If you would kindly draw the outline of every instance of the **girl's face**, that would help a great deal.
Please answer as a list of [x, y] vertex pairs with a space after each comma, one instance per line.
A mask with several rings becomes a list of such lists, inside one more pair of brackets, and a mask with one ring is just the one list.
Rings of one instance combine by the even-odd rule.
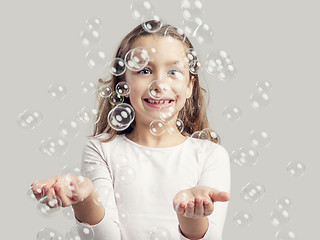
[[186, 58], [186, 54], [187, 48], [181, 41], [169, 36], [164, 37], [152, 36], [144, 36], [137, 39], [132, 46], [131, 49], [138, 47], [148, 47], [147, 49], [153, 48], [156, 50], [156, 54], [150, 55], [151, 59], [143, 69], [138, 71], [133, 71], [128, 69], [125, 73], [125, 78], [130, 88], [130, 92], [129, 97], [136, 114], [136, 120], [146, 122], [147, 124], [154, 120], [159, 120], [160, 112], [173, 112], [176, 117], [178, 113], [183, 107], [187, 98], [191, 96], [193, 84], [193, 81], [189, 81], [190, 76], [189, 71], [188, 62]]

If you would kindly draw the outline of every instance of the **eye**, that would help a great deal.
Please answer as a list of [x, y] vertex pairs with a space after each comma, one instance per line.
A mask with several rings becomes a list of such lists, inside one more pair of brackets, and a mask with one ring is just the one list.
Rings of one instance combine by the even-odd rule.
[[172, 69], [171, 71], [170, 69], [168, 73], [171, 74], [176, 75], [180, 73], [181, 73], [181, 72], [175, 69]]
[[147, 74], [151, 73], [150, 69], [146, 68], [143, 69], [137, 72], [139, 74]]

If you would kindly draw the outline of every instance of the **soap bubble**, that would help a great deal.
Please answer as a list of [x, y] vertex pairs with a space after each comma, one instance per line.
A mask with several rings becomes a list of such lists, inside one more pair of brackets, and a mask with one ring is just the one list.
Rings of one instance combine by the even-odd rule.
[[56, 230], [52, 228], [42, 228], [37, 234], [36, 240], [63, 240], [63, 235], [62, 235]]
[[96, 18], [93, 18], [87, 19], [86, 23], [87, 29], [92, 31], [94, 30], [101, 31], [102, 29], [102, 21], [98, 18], [94, 17]]
[[60, 120], [58, 126], [58, 130], [59, 134], [63, 137], [76, 137], [78, 136], [80, 131], [80, 127], [77, 121], [73, 120]]
[[215, 143], [220, 144], [221, 140], [219, 136], [213, 129], [209, 128], [206, 128], [201, 131], [206, 132], [209, 138], [209, 140], [213, 140]]
[[195, 34], [198, 42], [200, 44], [211, 44], [213, 41], [213, 32], [208, 24], [202, 24], [197, 30]]
[[237, 226], [243, 227], [247, 227], [251, 225], [252, 223], [252, 218], [251, 214], [245, 211], [238, 211], [234, 214], [233, 218], [234, 224]]
[[97, 89], [99, 96], [99, 97], [104, 98], [108, 98], [108, 100], [110, 96], [113, 92], [113, 91], [109, 84], [101, 84], [103, 85], [99, 86], [98, 91]]
[[69, 240], [92, 240], [94, 237], [94, 232], [92, 226], [86, 223], [77, 223], [77, 224], [70, 228], [70, 229], [66, 234], [66, 239]]
[[103, 206], [107, 209], [115, 209], [116, 207], [114, 204], [115, 199], [114, 198], [113, 189], [108, 187], [99, 187], [95, 189], [93, 196], [93, 200], [95, 204], [99, 206]]
[[129, 127], [132, 122], [133, 122], [135, 115], [134, 109], [133, 109], [131, 105], [125, 103], [121, 103], [111, 110], [108, 115], [108, 122], [111, 128], [115, 129], [117, 131], [122, 131]]
[[195, 21], [192, 21], [184, 19], [182, 22], [182, 28], [185, 34], [186, 35], [190, 37], [194, 37], [196, 36], [196, 32], [198, 28], [199, 28], [202, 23], [202, 20], [200, 18], [196, 18]]
[[272, 87], [271, 83], [268, 81], [260, 81], [256, 83], [256, 85], [258, 92], [263, 93], [263, 92], [267, 93], [271, 91]]
[[162, 22], [159, 16], [155, 15], [150, 19], [149, 17], [149, 19], [145, 19], [146, 21], [142, 23], [142, 26], [145, 31], [150, 33], [154, 33], [160, 30], [162, 26]]
[[130, 6], [130, 10], [133, 17], [135, 19], [141, 22], [143, 22], [143, 20], [153, 15], [154, 9], [153, 11], [153, 7], [149, 1], [134, 1]]
[[81, 90], [83, 94], [94, 94], [96, 90], [97, 86], [96, 83], [92, 82], [93, 81], [87, 82], [88, 81], [84, 81], [79, 85], [81, 86]]
[[173, 106], [167, 107], [163, 107], [166, 105], [162, 105], [159, 109], [160, 114], [160, 118], [162, 121], [167, 122], [171, 121], [175, 116], [177, 112], [176, 111], [174, 107]]
[[176, 135], [182, 132], [184, 128], [184, 125], [181, 119], [177, 118], [175, 122], [175, 125], [173, 126], [168, 126], [167, 129], [168, 127], [168, 132], [172, 134]]
[[254, 148], [251, 146], [247, 146], [243, 147], [240, 147], [237, 151], [235, 150], [232, 152], [230, 158], [231, 162], [232, 162], [239, 165], [240, 166], [251, 167], [256, 165], [257, 163], [258, 155], [259, 155], [255, 148]]
[[191, 21], [195, 21], [202, 16], [203, 12], [203, 6], [202, 1], [198, 0], [183, 0], [181, 6], [183, 19]]
[[59, 210], [60, 210], [62, 206], [62, 202], [60, 198], [56, 195], [48, 194], [40, 199], [37, 205], [37, 208], [42, 216], [49, 217], [56, 215]]
[[[148, 88], [148, 92], [150, 97], [156, 100], [162, 99], [163, 98], [167, 98], [168, 95], [172, 95], [172, 91], [173, 92], [170, 85], [168, 81], [162, 80], [154, 80], [149, 84]], [[171, 97], [170, 99], [172, 99]]]
[[275, 239], [278, 240], [293, 240], [297, 239], [296, 236], [296, 235], [292, 230], [282, 229], [280, 230], [276, 233]]
[[124, 60], [120, 58], [116, 58], [111, 61], [110, 61], [109, 65], [110, 73], [116, 76], [119, 76], [124, 74], [126, 70], [126, 68]]
[[79, 120], [82, 122], [86, 124], [93, 124], [97, 123], [100, 119], [100, 115], [98, 118], [97, 116], [98, 112], [96, 108], [84, 107], [78, 112]]
[[263, 92], [261, 92], [257, 91], [250, 95], [250, 97], [251, 107], [255, 110], [263, 109], [269, 106], [270, 104], [270, 100], [269, 93]]
[[75, 215], [74, 217], [74, 211], [72, 207], [73, 206], [70, 206], [63, 208], [63, 213], [64, 217], [66, 217], [68, 219], [74, 219]]
[[101, 41], [101, 35], [99, 31], [100, 30], [91, 30], [87, 28], [85, 30], [81, 31], [80, 36], [80, 38], [82, 46], [87, 47], [92, 47], [98, 45]]
[[48, 89], [48, 94], [52, 99], [56, 100], [60, 100], [65, 98], [67, 91], [66, 87], [62, 85], [58, 84], [51, 84]]
[[118, 105], [124, 102], [124, 96], [123, 96], [119, 94], [115, 91], [111, 93], [108, 98], [110, 104], [114, 106]]
[[126, 225], [128, 224], [130, 217], [129, 219], [129, 215], [127, 211], [123, 208], [119, 208], [118, 211], [119, 219], [121, 223], [121, 225], [125, 226]]
[[268, 135], [266, 131], [262, 130], [252, 130], [249, 134], [249, 140], [251, 145], [256, 148], [267, 148], [271, 144], [269, 135]]
[[26, 109], [23, 113], [19, 114], [17, 121], [18, 126], [23, 127], [21, 128], [32, 130], [36, 128], [42, 123], [43, 117], [41, 113], [42, 112], [35, 111], [31, 109]]
[[99, 70], [103, 68], [107, 65], [108, 61], [107, 59], [107, 55], [103, 50], [99, 49], [96, 49], [88, 51], [86, 55], [87, 63], [89, 67], [90, 68], [94, 70]]
[[236, 121], [240, 119], [242, 112], [240, 108], [236, 106], [232, 105], [229, 105], [225, 107], [223, 113], [224, 118], [229, 121]]
[[169, 230], [163, 227], [154, 226], [148, 231], [149, 233], [149, 238], [147, 239], [154, 240], [170, 240], [170, 234]]
[[305, 170], [306, 168], [304, 164], [300, 162], [290, 161], [287, 166], [287, 171], [291, 176], [296, 177], [301, 177], [305, 174]]
[[270, 216], [271, 220], [271, 224], [274, 226], [280, 226], [287, 225], [291, 220], [291, 215], [288, 211], [287, 209], [280, 210], [277, 208], [275, 208], [272, 212], [271, 210]]
[[241, 189], [240, 196], [243, 200], [249, 201], [255, 203], [256, 203], [261, 200], [264, 196], [265, 192], [265, 188], [263, 185], [250, 182], [248, 184]]
[[276, 200], [276, 205], [277, 209], [281, 211], [282, 210], [287, 210], [291, 208], [292, 203], [290, 199], [286, 197], [283, 197]]
[[205, 131], [198, 131], [194, 132], [191, 136], [191, 138], [193, 138], [205, 140], [210, 140], [210, 138], [207, 132]]
[[149, 57], [148, 52], [144, 47], [136, 47], [136, 48], [129, 50], [126, 54], [124, 60], [125, 63], [127, 68], [133, 71], [138, 71], [144, 68], [148, 63], [150, 59], [150, 55]]
[[126, 82], [119, 82], [116, 86], [115, 88], [117, 93], [121, 96], [129, 96], [130, 91], [130, 87], [129, 86]]
[[66, 153], [68, 145], [66, 140], [62, 138], [58, 137], [50, 137], [46, 140], [42, 140], [39, 147], [40, 152], [47, 154], [49, 156], [53, 156], [57, 157], [58, 156], [62, 156]]
[[155, 120], [150, 123], [150, 131], [154, 136], [158, 136], [162, 135], [165, 131], [166, 127], [166, 125], [163, 121], [159, 120]]
[[124, 166], [118, 169], [117, 168], [117, 173], [119, 177], [119, 180], [121, 184], [126, 184], [126, 185], [131, 183], [135, 180], [136, 176], [135, 170], [130, 166], [128, 165], [129, 166]]

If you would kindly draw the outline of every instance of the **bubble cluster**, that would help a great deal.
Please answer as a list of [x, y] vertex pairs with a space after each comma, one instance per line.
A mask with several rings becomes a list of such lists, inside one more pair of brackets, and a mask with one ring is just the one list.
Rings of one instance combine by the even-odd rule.
[[256, 203], [261, 200], [264, 196], [265, 192], [265, 188], [263, 185], [250, 182], [247, 184], [241, 189], [240, 196], [242, 199], [251, 202]]
[[19, 126], [25, 129], [32, 130], [36, 128], [42, 123], [43, 117], [41, 112], [32, 110], [33, 109], [26, 109], [25, 111], [20, 114], [19, 115], [17, 121], [18, 126]]

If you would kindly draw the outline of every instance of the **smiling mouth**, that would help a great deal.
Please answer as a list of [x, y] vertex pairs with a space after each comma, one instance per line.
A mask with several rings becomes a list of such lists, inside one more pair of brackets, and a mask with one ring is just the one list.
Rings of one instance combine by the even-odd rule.
[[171, 99], [158, 100], [148, 99], [144, 99], [145, 102], [156, 105], [166, 104], [170, 104], [171, 103], [175, 101]]

